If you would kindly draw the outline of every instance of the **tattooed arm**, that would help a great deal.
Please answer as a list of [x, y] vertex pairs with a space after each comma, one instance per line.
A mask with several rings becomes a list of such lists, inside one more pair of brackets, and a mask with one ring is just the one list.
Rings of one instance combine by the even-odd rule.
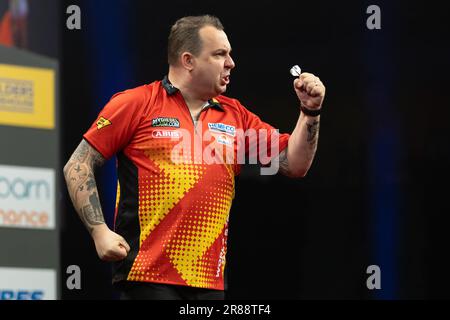
[[316, 117], [309, 117], [302, 114], [299, 119], [296, 127], [290, 137], [287, 148], [280, 153], [279, 160], [279, 164], [281, 173], [290, 177], [304, 177], [309, 169], [312, 163], [317, 149], [319, 133], [320, 120], [320, 116]]
[[64, 173], [69, 193], [75, 208], [86, 227], [91, 234], [95, 227], [105, 223], [100, 204], [94, 173], [94, 168], [103, 164], [105, 159], [96, 151], [84, 140], [83, 140], [77, 148], [64, 168]]
[[102, 165], [105, 161], [101, 154], [91, 147], [86, 140], [82, 140], [64, 168], [64, 174], [70, 197], [77, 212], [95, 242], [96, 249], [99, 256], [102, 260], [112, 261], [124, 259], [130, 249], [123, 237], [111, 231], [106, 224], [103, 215], [98, 194], [94, 173], [95, 168]]

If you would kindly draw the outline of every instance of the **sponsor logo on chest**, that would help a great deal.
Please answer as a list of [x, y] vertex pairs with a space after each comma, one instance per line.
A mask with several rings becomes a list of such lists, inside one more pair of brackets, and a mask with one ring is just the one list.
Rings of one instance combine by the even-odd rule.
[[156, 130], [152, 132], [152, 137], [155, 138], [180, 138], [181, 136], [180, 132], [175, 130]]
[[216, 141], [221, 144], [229, 146], [232, 146], [234, 143], [234, 139], [224, 134], [223, 134], [216, 136]]
[[208, 127], [210, 131], [221, 133], [234, 137], [236, 134], [236, 130], [234, 126], [228, 125], [221, 123], [208, 123]]
[[161, 117], [157, 117], [159, 118], [152, 119], [152, 127], [174, 127], [178, 128], [180, 127], [180, 123], [178, 119], [177, 118]]

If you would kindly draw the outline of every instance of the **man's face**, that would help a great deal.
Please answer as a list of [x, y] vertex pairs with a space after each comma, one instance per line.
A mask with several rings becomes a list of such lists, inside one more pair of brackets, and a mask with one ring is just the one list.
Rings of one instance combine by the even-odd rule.
[[230, 56], [231, 46], [224, 31], [215, 28], [211, 26], [206, 26], [200, 29], [199, 34], [202, 41], [202, 48], [200, 54], [193, 58], [195, 62], [192, 72], [192, 76], [194, 83], [196, 89], [204, 99], [209, 99], [225, 92], [230, 79], [230, 72], [235, 66], [234, 62]]

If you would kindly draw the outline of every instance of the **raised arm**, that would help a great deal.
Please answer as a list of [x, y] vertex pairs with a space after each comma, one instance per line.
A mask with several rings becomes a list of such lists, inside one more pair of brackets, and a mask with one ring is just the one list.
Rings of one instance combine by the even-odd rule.
[[284, 174], [291, 177], [304, 177], [308, 171], [313, 161], [317, 149], [320, 123], [320, 116], [315, 116], [314, 113], [321, 109], [323, 100], [325, 95], [325, 87], [319, 78], [309, 73], [302, 73], [299, 78], [294, 81], [294, 88], [296, 92], [304, 111], [301, 112], [295, 128], [290, 137], [287, 148], [280, 153], [279, 159], [280, 171]]
[[124, 238], [110, 230], [105, 222], [100, 203], [94, 172], [95, 168], [101, 166], [105, 161], [102, 155], [92, 147], [89, 144], [86, 140], [82, 140], [67, 163], [64, 168], [64, 174], [69, 194], [76, 211], [94, 240], [97, 252], [100, 258], [107, 261], [114, 261], [124, 259], [130, 249]]

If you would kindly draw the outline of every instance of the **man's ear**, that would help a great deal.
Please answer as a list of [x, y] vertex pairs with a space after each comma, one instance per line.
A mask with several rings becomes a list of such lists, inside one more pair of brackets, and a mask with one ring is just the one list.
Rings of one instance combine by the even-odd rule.
[[194, 67], [194, 57], [191, 53], [187, 52], [183, 52], [181, 55], [181, 63], [183, 67], [189, 71], [192, 71]]

